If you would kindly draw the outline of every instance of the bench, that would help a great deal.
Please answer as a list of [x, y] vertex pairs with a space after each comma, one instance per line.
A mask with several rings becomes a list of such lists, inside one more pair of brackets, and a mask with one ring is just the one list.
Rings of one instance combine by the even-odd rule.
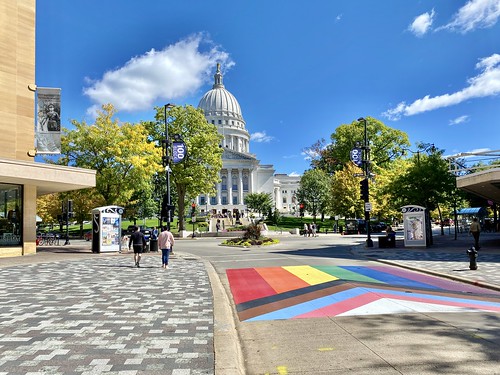
[[396, 240], [395, 236], [379, 236], [378, 239], [379, 248], [395, 248], [396, 246]]

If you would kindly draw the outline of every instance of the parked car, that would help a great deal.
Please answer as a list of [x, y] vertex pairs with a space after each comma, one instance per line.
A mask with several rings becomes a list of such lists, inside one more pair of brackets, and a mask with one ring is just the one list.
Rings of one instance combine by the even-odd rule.
[[443, 220], [443, 226], [450, 226], [454, 224], [454, 221], [451, 219], [447, 218]]
[[359, 219], [347, 219], [345, 222], [345, 227], [344, 234], [361, 234], [366, 233], [366, 229], [365, 220]]
[[379, 233], [383, 231], [387, 228], [387, 226], [384, 222], [381, 222], [377, 223], [372, 223], [371, 225], [371, 229], [373, 233]]

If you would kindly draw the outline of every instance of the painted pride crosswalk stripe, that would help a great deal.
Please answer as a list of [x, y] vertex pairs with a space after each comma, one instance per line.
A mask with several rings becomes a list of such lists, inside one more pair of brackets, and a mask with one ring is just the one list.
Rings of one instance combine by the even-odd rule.
[[340, 279], [339, 278], [324, 272], [318, 269], [311, 266], [284, 266], [282, 268], [294, 275], [298, 277], [306, 282], [310, 285], [314, 285], [328, 282]]

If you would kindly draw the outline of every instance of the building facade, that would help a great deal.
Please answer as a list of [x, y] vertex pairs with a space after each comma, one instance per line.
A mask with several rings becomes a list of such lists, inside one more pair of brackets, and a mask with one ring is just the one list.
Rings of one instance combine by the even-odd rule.
[[35, 146], [35, 94], [36, 90], [35, 69], [35, 27], [36, 5], [35, 0], [0, 1], [0, 23], [1, 27], [0, 40], [0, 132], [2, 136], [0, 140], [0, 257], [25, 255], [36, 253], [36, 200], [38, 196], [53, 193], [91, 187], [95, 186], [95, 171], [35, 162], [36, 151]]
[[299, 185], [300, 177], [281, 174], [276, 174], [273, 165], [263, 165], [250, 150], [250, 135], [246, 128], [246, 124], [239, 104], [235, 97], [226, 89], [223, 83], [223, 76], [220, 69], [220, 64], [217, 64], [217, 68], [212, 89], [205, 93], [199, 103], [198, 108], [202, 109], [208, 122], [217, 126], [218, 132], [223, 136], [222, 145], [224, 150], [222, 158], [223, 166], [220, 172], [221, 182], [216, 185], [217, 194], [210, 196], [202, 195], [198, 197], [198, 204], [201, 212], [225, 215], [246, 214], [245, 196], [249, 193], [268, 193], [272, 196], [275, 208], [284, 213], [291, 213], [295, 212], [294, 194]]

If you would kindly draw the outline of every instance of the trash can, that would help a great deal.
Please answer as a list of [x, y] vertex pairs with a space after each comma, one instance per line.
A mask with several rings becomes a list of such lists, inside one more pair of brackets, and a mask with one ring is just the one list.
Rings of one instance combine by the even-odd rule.
[[158, 250], [158, 240], [156, 239], [150, 239], [149, 246], [149, 250], [152, 252], [157, 252]]

